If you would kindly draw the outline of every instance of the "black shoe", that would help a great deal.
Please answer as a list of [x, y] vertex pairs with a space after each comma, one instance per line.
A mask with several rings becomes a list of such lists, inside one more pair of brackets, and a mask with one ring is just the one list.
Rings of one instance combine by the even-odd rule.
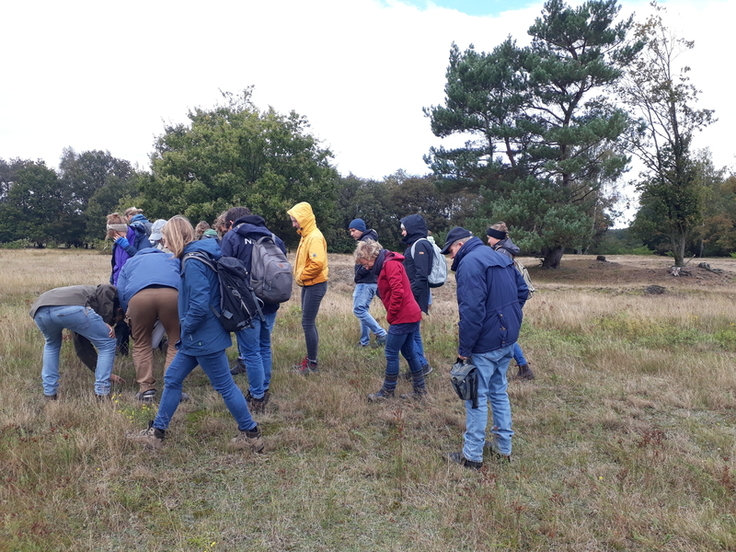
[[461, 452], [455, 452], [447, 455], [447, 460], [458, 464], [469, 469], [480, 470], [483, 464], [482, 462], [478, 462], [467, 460]]
[[44, 395], [44, 399], [50, 401], [54, 401], [58, 400], [58, 396], [56, 393], [52, 395]]
[[106, 403], [111, 401], [111, 397], [109, 393], [105, 395], [96, 395], [96, 398], [97, 402], [102, 403]]
[[153, 403], [155, 399], [157, 393], [155, 389], [150, 389], [144, 392], [139, 392], [135, 394], [135, 399], [141, 402], [148, 403]]
[[247, 373], [246, 362], [242, 359], [238, 358], [235, 364], [232, 364], [230, 372], [233, 376]]
[[265, 393], [263, 397], [259, 399], [254, 398], [248, 390], [246, 397], [245, 396], [250, 412], [256, 414], [263, 414], [265, 411], [265, 407], [268, 401], [267, 397]]

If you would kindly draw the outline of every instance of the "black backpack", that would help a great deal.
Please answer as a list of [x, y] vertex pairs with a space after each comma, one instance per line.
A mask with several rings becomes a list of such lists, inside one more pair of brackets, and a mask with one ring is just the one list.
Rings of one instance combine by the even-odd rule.
[[219, 313], [211, 304], [210, 308], [227, 332], [236, 332], [252, 326], [252, 321], [256, 316], [263, 320], [263, 315], [261, 310], [263, 303], [255, 294], [250, 284], [250, 279], [243, 262], [234, 257], [223, 256], [216, 260], [206, 253], [197, 251], [185, 254], [183, 263], [190, 259], [196, 259], [211, 268], [217, 275], [219, 283], [221, 300]]

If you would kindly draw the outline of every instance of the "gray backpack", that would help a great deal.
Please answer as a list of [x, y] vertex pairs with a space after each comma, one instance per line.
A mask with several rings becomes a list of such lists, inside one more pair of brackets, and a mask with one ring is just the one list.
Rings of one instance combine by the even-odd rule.
[[293, 283], [292, 268], [286, 256], [276, 243], [274, 234], [270, 236], [265, 236], [253, 242], [253, 247], [251, 257], [251, 269], [250, 273], [251, 285], [257, 297], [267, 304], [281, 303], [289, 300], [291, 296]]
[[411, 252], [412, 260], [414, 257], [416, 245], [421, 240], [428, 241], [432, 247], [433, 257], [431, 263], [431, 268], [428, 277], [428, 283], [430, 288], [435, 288], [443, 286], [448, 276], [447, 262], [444, 255], [442, 255], [441, 250], [434, 242], [426, 238], [420, 238], [411, 246]]

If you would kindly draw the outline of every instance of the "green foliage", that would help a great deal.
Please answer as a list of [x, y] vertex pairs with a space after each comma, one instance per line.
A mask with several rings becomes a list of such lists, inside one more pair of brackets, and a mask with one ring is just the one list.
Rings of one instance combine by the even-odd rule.
[[628, 70], [626, 77], [619, 89], [619, 94], [638, 118], [638, 125], [632, 125], [627, 134], [628, 149], [641, 160], [645, 167], [639, 187], [642, 193], [641, 208], [636, 218], [635, 227], [640, 236], [658, 234], [667, 238], [677, 266], [683, 266], [688, 242], [693, 239], [703, 218], [703, 189], [697, 178], [698, 168], [690, 150], [693, 134], [713, 122], [713, 110], [694, 108], [699, 92], [689, 81], [687, 66], [678, 69], [677, 57], [694, 46], [693, 42], [676, 37], [665, 27], [659, 12], [665, 9], [652, 2], [655, 12], [643, 23], [635, 26], [635, 38], [646, 42], [646, 47]]
[[317, 139], [307, 132], [309, 125], [305, 118], [293, 112], [283, 116], [272, 109], [260, 111], [251, 103], [251, 89], [246, 89], [239, 95], [222, 93], [226, 103], [208, 110], [197, 108], [188, 113], [189, 123], [165, 127], [165, 133], [158, 138], [153, 159], [153, 178], [140, 184], [141, 206], [150, 216], [165, 218], [181, 213], [194, 221], [203, 220], [213, 221], [221, 212], [233, 206], [242, 205], [265, 218], [270, 229], [292, 243], [299, 239], [291, 228], [286, 211], [297, 202], [306, 201], [312, 204], [319, 225], [330, 241], [332, 231], [338, 173], [330, 166], [331, 152], [320, 147]]
[[588, 1], [573, 9], [560, 0], [547, 1], [542, 15], [529, 29], [533, 44], [521, 49], [509, 38], [489, 54], [476, 52], [472, 46], [463, 53], [453, 44], [447, 76], [445, 105], [425, 109], [435, 135], [469, 134], [475, 139], [453, 150], [433, 147], [426, 159], [446, 189], [479, 191], [483, 199], [478, 219], [508, 222], [525, 250], [543, 252], [546, 267], [558, 267], [564, 246], [585, 249], [593, 237], [611, 224], [605, 213], [616, 197], [605, 187], [621, 176], [628, 159], [615, 149], [628, 121], [626, 114], [612, 105], [601, 93], [618, 80], [624, 68], [641, 46], [624, 42], [632, 20], [614, 23], [620, 9], [615, 0]]

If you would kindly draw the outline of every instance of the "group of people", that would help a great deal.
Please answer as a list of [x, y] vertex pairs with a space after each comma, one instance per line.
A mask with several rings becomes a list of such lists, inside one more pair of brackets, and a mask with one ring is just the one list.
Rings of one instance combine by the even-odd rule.
[[[231, 368], [225, 351], [232, 345], [230, 333], [220, 325], [215, 307], [221, 303], [218, 276], [206, 263], [196, 261], [198, 253], [217, 261], [222, 256], [239, 258], [250, 272], [254, 243], [268, 237], [286, 254], [285, 243], [268, 229], [264, 219], [243, 207], [234, 207], [220, 216], [213, 230], [200, 224], [197, 231], [182, 215], [150, 223], [136, 207], [108, 216], [108, 237], [113, 239], [110, 284], [70, 286], [47, 291], [36, 300], [30, 313], [45, 338], [42, 378], [45, 397], [57, 399], [62, 329], [71, 329], [77, 354], [95, 373], [94, 391], [100, 401], [109, 396], [115, 354], [124, 352], [120, 335], [131, 332], [139, 401], [153, 402], [157, 395], [153, 356], [158, 328], [168, 339], [163, 388], [156, 417], [145, 430], [131, 438], [155, 447], [160, 446], [179, 403], [188, 398], [182, 389], [185, 378], [199, 364], [235, 419], [241, 434], [231, 440], [235, 446], [261, 452], [264, 448], [260, 429], [250, 413], [263, 413], [269, 401], [272, 366], [271, 337], [279, 304], [263, 304], [261, 316], [255, 317], [250, 327], [237, 331], [238, 360]], [[512, 356], [518, 360], [519, 377], [534, 378], [516, 342], [528, 291], [523, 278], [514, 267], [513, 257], [518, 251], [504, 230], [488, 228], [489, 248], [464, 228], [451, 229], [441, 253], [453, 258], [452, 270], [456, 272], [460, 327], [459, 356], [478, 367], [478, 408], [466, 403], [467, 423], [464, 449], [448, 458], [472, 469], [481, 467], [484, 447], [504, 458], [510, 458], [512, 433], [506, 374]], [[360, 217], [351, 221], [347, 230], [356, 241], [353, 310], [360, 323], [359, 347], [369, 347], [373, 333], [375, 345], [385, 347], [386, 366], [382, 388], [366, 397], [371, 403], [394, 399], [399, 377], [399, 353], [406, 359], [409, 369], [403, 376], [412, 382], [412, 392], [401, 396], [421, 401], [427, 394], [425, 378], [432, 370], [424, 352], [421, 331], [422, 314], [428, 314], [432, 299], [428, 278], [435, 260], [435, 246], [422, 215], [415, 214], [401, 219], [403, 254], [383, 249], [376, 234]], [[309, 203], [300, 202], [286, 212], [301, 239], [293, 263], [293, 278], [301, 290], [302, 324], [307, 355], [292, 370], [303, 375], [319, 373], [319, 335], [315, 321], [329, 280], [327, 246]], [[388, 329], [384, 329], [369, 313], [372, 300], [377, 294], [385, 307]], [[485, 440], [488, 401], [493, 409], [493, 439]], [[247, 373], [248, 391], [244, 396], [232, 376]]]

